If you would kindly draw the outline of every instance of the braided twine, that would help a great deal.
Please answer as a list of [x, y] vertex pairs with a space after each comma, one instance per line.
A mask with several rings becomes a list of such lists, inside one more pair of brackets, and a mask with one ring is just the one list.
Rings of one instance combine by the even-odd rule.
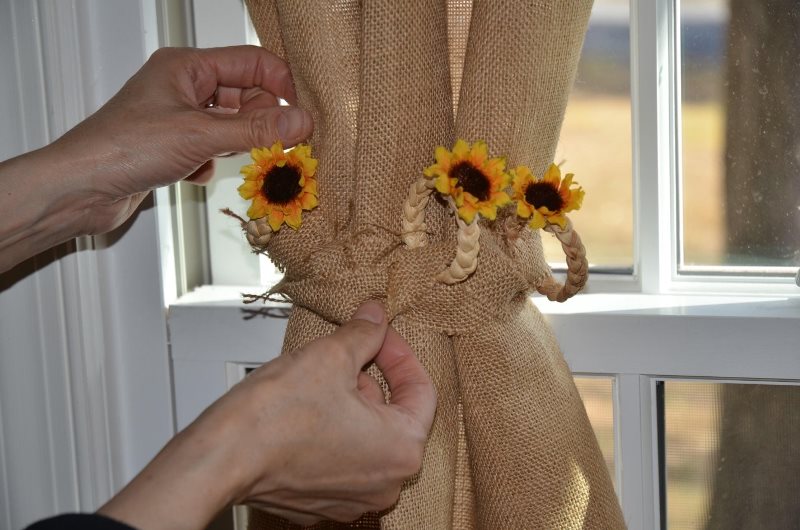
[[566, 281], [563, 285], [551, 275], [547, 276], [537, 287], [537, 291], [552, 301], [563, 302], [573, 296], [584, 287], [588, 278], [588, 262], [585, 248], [578, 233], [574, 230], [571, 222], [568, 218], [564, 229], [557, 225], [549, 223], [545, 225], [544, 230], [553, 234], [559, 241], [566, 256], [567, 264], [567, 274]]
[[[543, 229], [553, 234], [560, 242], [567, 259], [567, 276], [564, 285], [549, 274], [537, 287], [537, 291], [552, 301], [563, 302], [578, 293], [585, 285], [588, 278], [588, 262], [585, 248], [579, 236], [568, 218], [565, 228], [549, 223]], [[408, 195], [403, 207], [401, 238], [404, 244], [411, 249], [424, 247], [428, 242], [425, 221], [425, 210], [430, 196], [435, 186], [432, 179], [420, 178], [410, 186]], [[437, 280], [449, 285], [455, 284], [465, 280], [477, 269], [480, 231], [478, 224], [479, 217], [477, 215], [472, 223], [467, 224], [456, 215], [458, 226], [456, 256], [448, 267], [437, 276]], [[448, 201], [455, 212], [453, 200], [448, 197]]]
[[221, 213], [238, 220], [242, 229], [245, 233], [248, 241], [253, 248], [258, 251], [264, 251], [267, 245], [273, 236], [273, 232], [268, 222], [266, 217], [255, 219], [247, 220], [238, 215], [228, 208], [221, 209]]
[[[464, 281], [477, 269], [477, 259], [480, 248], [479, 240], [480, 234], [480, 229], [478, 225], [479, 218], [477, 214], [472, 223], [468, 224], [456, 215], [456, 220], [458, 224], [456, 256], [448, 267], [437, 275], [437, 280], [446, 284], [451, 285]], [[428, 241], [425, 222], [425, 208], [435, 185], [433, 180], [424, 177], [419, 179], [410, 186], [408, 195], [403, 208], [401, 239], [411, 249], [424, 247]], [[454, 212], [457, 211], [451, 197], [447, 199]]]

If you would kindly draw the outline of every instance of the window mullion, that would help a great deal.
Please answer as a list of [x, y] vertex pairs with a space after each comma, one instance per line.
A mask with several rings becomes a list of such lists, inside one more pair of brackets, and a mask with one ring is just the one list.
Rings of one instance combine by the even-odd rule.
[[658, 488], [656, 427], [654, 415], [655, 391], [654, 379], [636, 374], [621, 374], [617, 377], [615, 410], [616, 430], [617, 480], [623, 513], [629, 529], [650, 529], [659, 530], [659, 493]]
[[644, 292], [656, 293], [665, 291], [674, 272], [674, 202], [673, 198], [674, 148], [674, 58], [674, 0], [656, 0], [652, 2], [639, 2], [631, 0], [631, 49], [634, 189], [634, 244], [638, 275]]

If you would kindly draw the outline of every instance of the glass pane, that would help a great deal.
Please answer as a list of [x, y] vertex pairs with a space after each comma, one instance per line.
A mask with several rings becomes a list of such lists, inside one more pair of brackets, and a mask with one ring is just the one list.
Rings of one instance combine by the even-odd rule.
[[664, 383], [664, 412], [667, 524], [669, 530], [748, 528], [800, 528], [800, 503], [796, 500], [800, 483], [800, 386], [669, 381]]
[[[629, 12], [628, 0], [596, 0], [593, 9], [574, 86], [568, 104], [555, 159], [556, 163], [563, 163], [562, 170], [575, 174], [575, 178], [587, 191], [582, 209], [569, 215], [586, 246], [588, 258], [592, 265], [631, 268], [633, 263], [632, 230], [632, 192]], [[547, 260], [554, 263], [562, 263], [566, 260], [559, 244], [551, 234], [543, 233]]]
[[680, 12], [683, 225], [683, 266], [714, 265], [760, 267], [787, 267], [800, 265], [800, 99], [800, 4], [795, 0], [681, 0]]
[[586, 377], [576, 376], [574, 380], [587, 412], [591, 424], [593, 428], [612, 480], [616, 484], [614, 464], [614, 422], [613, 389], [613, 379], [609, 377]]

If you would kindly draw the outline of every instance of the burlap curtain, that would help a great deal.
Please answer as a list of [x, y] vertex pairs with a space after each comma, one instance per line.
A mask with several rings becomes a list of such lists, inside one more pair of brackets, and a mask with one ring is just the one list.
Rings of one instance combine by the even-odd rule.
[[[315, 133], [310, 142], [317, 157], [320, 207], [305, 214], [300, 231], [282, 230], [268, 244], [269, 255], [287, 274], [278, 289], [295, 304], [283, 348], [288, 351], [330, 332], [368, 298], [386, 302], [394, 327], [410, 342], [438, 388], [439, 405], [420, 474], [406, 485], [395, 508], [380, 516], [371, 514], [350, 525], [323, 524], [319, 527], [405, 529], [620, 528], [624, 526], [615, 494], [579, 395], [549, 327], [529, 300], [529, 293], [549, 275], [538, 233], [527, 231], [510, 243], [498, 223], [483, 223], [478, 268], [469, 280], [451, 286], [436, 281], [436, 276], [454, 258], [456, 221], [445, 204], [431, 199], [426, 210], [429, 244], [419, 249], [408, 250], [399, 238], [402, 207], [410, 186], [432, 162], [436, 145], [451, 147], [456, 138], [487, 141], [492, 155], [506, 155], [510, 167], [525, 163], [540, 175], [551, 162], [593, 0], [246, 0], [262, 44], [289, 61], [301, 104], [314, 115]], [[259, 512], [251, 512], [251, 528], [293, 528], [289, 524]]]

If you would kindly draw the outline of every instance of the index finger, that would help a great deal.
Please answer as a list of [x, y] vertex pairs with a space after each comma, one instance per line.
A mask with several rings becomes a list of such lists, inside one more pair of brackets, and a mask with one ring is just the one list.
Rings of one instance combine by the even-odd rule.
[[199, 63], [193, 77], [193, 84], [200, 100], [212, 97], [218, 86], [246, 89], [258, 87], [294, 105], [297, 99], [288, 64], [280, 58], [261, 47], [249, 45], [202, 49], [196, 50]]
[[388, 330], [382, 347], [374, 361], [380, 369], [391, 391], [390, 405], [403, 410], [419, 421], [428, 432], [432, 424], [436, 407], [436, 392], [430, 378], [408, 343], [390, 326]]

